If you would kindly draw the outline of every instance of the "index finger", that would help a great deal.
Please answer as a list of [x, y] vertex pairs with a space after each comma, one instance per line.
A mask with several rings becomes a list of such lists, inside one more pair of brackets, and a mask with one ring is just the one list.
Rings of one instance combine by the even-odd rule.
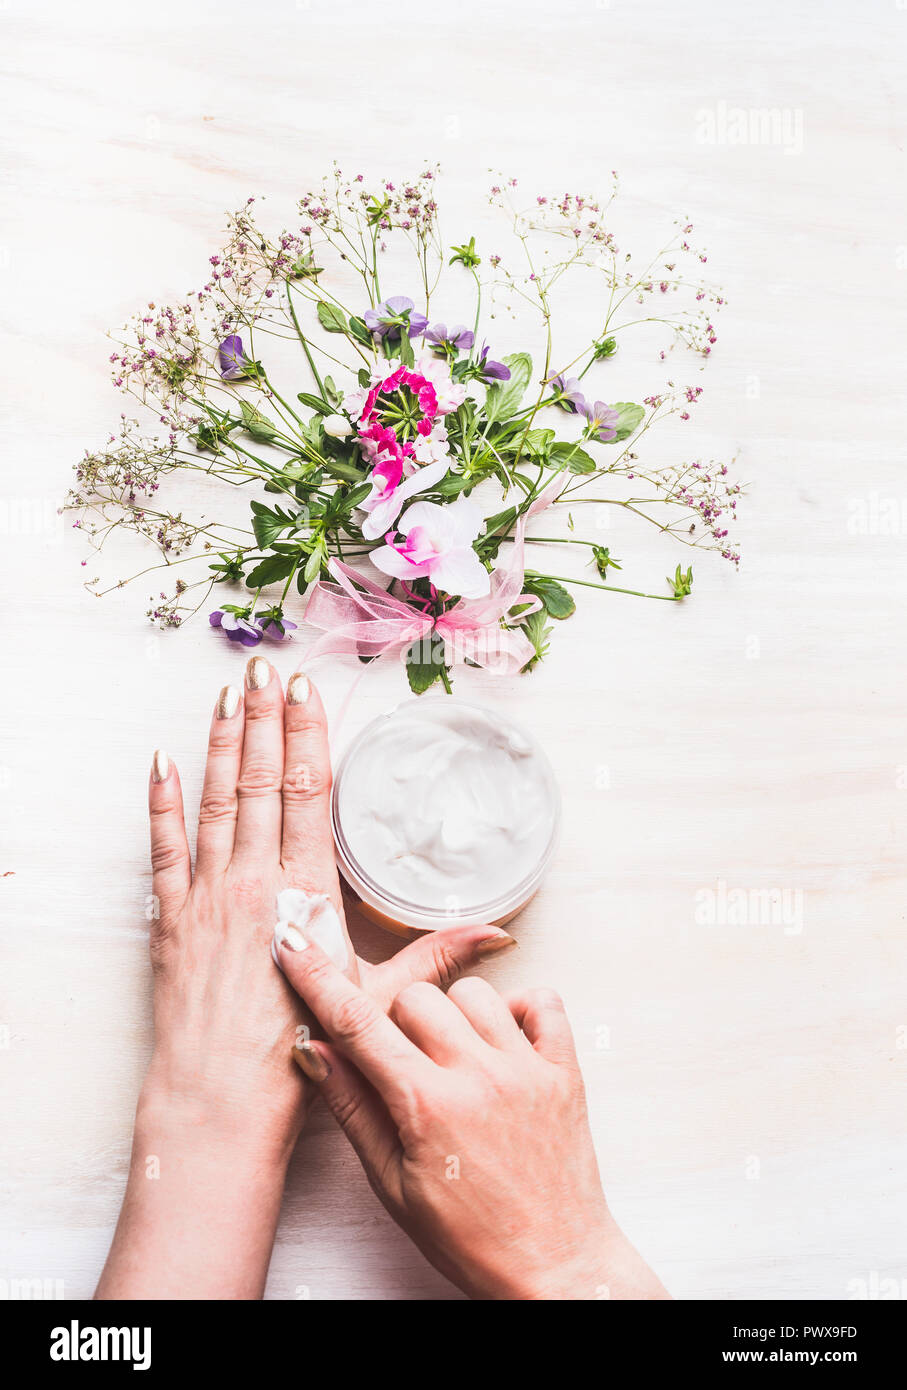
[[338, 969], [322, 949], [292, 926], [275, 944], [281, 968], [289, 982], [316, 1016], [330, 1037], [380, 1093], [392, 1114], [408, 1111], [414, 1087], [429, 1080], [438, 1068], [386, 1015], [371, 998]]

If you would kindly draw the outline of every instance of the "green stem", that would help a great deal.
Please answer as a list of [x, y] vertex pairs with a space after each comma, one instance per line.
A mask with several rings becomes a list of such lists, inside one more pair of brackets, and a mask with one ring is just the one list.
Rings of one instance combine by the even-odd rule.
[[287, 301], [293, 323], [302, 346], [312, 373], [319, 388], [322, 398], [326, 399], [323, 382], [315, 364], [310, 348], [298, 320], [293, 302], [289, 281], [287, 281]]
[[679, 601], [676, 596], [654, 595], [632, 590], [564, 576], [549, 575], [545, 577], [561, 582], [581, 585], [593, 588], [664, 601], [675, 602]]
[[268, 391], [285, 409], [294, 420], [301, 426], [305, 423], [302, 418], [297, 414], [293, 408], [275, 388], [265, 372], [263, 374], [263, 379]]

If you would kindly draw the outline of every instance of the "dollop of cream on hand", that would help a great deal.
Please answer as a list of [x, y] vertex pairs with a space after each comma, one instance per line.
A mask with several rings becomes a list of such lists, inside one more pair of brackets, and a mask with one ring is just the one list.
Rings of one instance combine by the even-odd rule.
[[338, 915], [329, 898], [322, 894], [309, 894], [301, 890], [289, 888], [278, 893], [276, 901], [278, 919], [272, 944], [272, 956], [276, 964], [280, 965], [276, 950], [276, 944], [283, 940], [289, 927], [294, 926], [303, 933], [306, 938], [319, 946], [341, 970], [346, 970], [349, 964], [349, 956], [345, 934]]
[[337, 809], [345, 840], [357, 863], [384, 892], [426, 908], [459, 910], [494, 902], [511, 892], [534, 871], [550, 843], [556, 811], [547, 762], [504, 718], [441, 697], [395, 711], [360, 745], [344, 767]]

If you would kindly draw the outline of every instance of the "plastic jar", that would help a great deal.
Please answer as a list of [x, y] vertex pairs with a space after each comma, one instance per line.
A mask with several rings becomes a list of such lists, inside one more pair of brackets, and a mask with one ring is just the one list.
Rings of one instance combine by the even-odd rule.
[[560, 796], [550, 763], [533, 738], [507, 716], [440, 693], [414, 698], [369, 723], [348, 746], [336, 770], [332, 798], [332, 822], [340, 877], [368, 919], [404, 937], [450, 925], [504, 924], [518, 914], [537, 890], [555, 851], [560, 815]]

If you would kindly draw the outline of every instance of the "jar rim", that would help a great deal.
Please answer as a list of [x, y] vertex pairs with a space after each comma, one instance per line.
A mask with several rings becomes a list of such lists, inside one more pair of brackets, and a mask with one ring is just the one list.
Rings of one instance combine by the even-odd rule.
[[556, 849], [560, 824], [561, 806], [560, 792], [550, 761], [538, 742], [518, 721], [506, 716], [508, 728], [525, 739], [543, 772], [551, 807], [551, 827], [546, 847], [533, 869], [504, 893], [494, 898], [468, 906], [455, 913], [444, 907], [433, 907], [395, 894], [378, 883], [361, 865], [352, 851], [341, 826], [339, 812], [339, 798], [344, 774], [371, 731], [403, 710], [413, 710], [416, 700], [420, 709], [427, 712], [433, 706], [464, 709], [477, 712], [496, 722], [503, 722], [503, 716], [485, 706], [446, 694], [404, 700], [367, 723], [345, 748], [335, 773], [331, 799], [331, 819], [339, 869], [357, 893], [379, 911], [391, 910], [399, 914], [405, 925], [419, 925], [410, 919], [418, 918], [438, 926], [461, 921], [475, 923], [494, 920], [521, 907], [536, 891]]

